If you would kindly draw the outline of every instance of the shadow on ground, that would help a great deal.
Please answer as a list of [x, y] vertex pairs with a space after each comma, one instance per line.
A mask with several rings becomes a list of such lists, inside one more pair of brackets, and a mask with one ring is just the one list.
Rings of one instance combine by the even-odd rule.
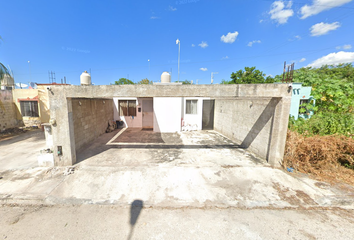
[[130, 231], [129, 235], [127, 239], [129, 240], [132, 239], [134, 229], [140, 214], [142, 210], [144, 205], [142, 200], [135, 200], [131, 203], [130, 214]]
[[37, 130], [32, 130], [27, 132], [12, 136], [2, 140], [1, 138], [0, 141], [0, 146], [5, 146], [11, 144], [17, 143], [17, 142], [25, 140], [31, 138], [31, 142], [32, 141], [42, 140], [46, 138], [45, 137], [44, 132], [39, 129], [35, 129]]

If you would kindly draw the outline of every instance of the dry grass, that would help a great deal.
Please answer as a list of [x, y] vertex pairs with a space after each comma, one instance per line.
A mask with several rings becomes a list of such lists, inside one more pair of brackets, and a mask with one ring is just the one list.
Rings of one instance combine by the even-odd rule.
[[[322, 181], [337, 182], [343, 182], [354, 185], [354, 139], [348, 137], [331, 135], [332, 136], [319, 136], [305, 137], [302, 135], [288, 130], [287, 136], [287, 140], [283, 164], [284, 168], [291, 167], [300, 172], [312, 175], [317, 179]], [[344, 165], [351, 167], [352, 169], [347, 168]]]

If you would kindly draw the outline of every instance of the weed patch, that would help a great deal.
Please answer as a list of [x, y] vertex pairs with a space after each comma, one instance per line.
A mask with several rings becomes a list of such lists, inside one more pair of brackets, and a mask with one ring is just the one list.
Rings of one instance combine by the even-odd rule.
[[341, 135], [334, 135], [320, 136], [318, 135], [307, 137], [296, 132], [288, 130], [287, 136], [287, 140], [283, 164], [283, 168], [291, 167], [300, 172], [304, 173], [308, 173], [312, 175], [317, 179], [322, 181], [323, 180], [333, 182], [345, 182], [354, 185], [354, 139]]

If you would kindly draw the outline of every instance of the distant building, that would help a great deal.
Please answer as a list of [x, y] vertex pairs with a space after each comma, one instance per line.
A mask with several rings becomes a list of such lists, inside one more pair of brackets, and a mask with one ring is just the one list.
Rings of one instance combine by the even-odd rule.
[[292, 83], [292, 96], [291, 101], [290, 116], [292, 116], [297, 120], [298, 118], [302, 118], [306, 119], [310, 118], [313, 114], [313, 111], [307, 110], [305, 111], [307, 112], [300, 112], [300, 109], [302, 109], [306, 107], [300, 105], [307, 103], [311, 103], [315, 106], [315, 100], [311, 95], [311, 93], [312, 87], [304, 87], [303, 88], [302, 83]]
[[50, 119], [49, 103], [49, 99], [47, 87], [51, 86], [70, 85], [68, 84], [59, 84], [55, 83], [41, 84], [36, 84], [36, 88], [24, 88], [20, 89], [16, 88], [12, 77], [7, 76], [1, 83], [0, 100], [0, 131], [4, 130], [8, 128], [16, 127], [25, 125], [26, 126], [39, 126], [43, 123], [48, 123]]

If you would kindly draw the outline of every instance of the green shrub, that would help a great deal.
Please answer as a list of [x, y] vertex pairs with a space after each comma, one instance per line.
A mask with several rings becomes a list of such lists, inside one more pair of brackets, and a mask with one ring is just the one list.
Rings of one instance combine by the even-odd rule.
[[321, 136], [326, 135], [330, 135], [337, 134], [344, 135], [350, 137], [354, 137], [354, 114], [350, 113], [345, 113], [323, 112], [318, 112], [309, 119], [306, 120], [301, 118], [295, 121], [293, 118], [290, 118], [289, 123], [289, 128], [293, 131], [295, 131], [306, 136], [321, 135]]

